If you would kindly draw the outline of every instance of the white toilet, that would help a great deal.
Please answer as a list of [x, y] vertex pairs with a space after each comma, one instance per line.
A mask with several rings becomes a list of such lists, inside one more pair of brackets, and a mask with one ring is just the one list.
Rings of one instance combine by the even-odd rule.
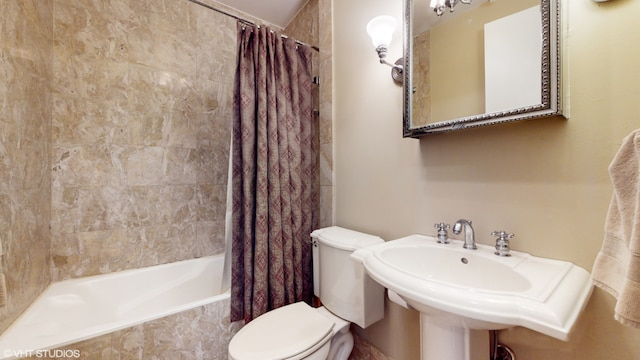
[[229, 345], [229, 360], [347, 360], [353, 348], [354, 340], [349, 328], [351, 322], [365, 328], [384, 317], [384, 288], [371, 279], [366, 273], [360, 259], [351, 254], [356, 250], [364, 247], [382, 243], [382, 238], [334, 226], [317, 230], [312, 233], [314, 273], [314, 294], [320, 298], [323, 306], [315, 309], [303, 302], [294, 303], [271, 311], [255, 319], [245, 326], [234, 336]]

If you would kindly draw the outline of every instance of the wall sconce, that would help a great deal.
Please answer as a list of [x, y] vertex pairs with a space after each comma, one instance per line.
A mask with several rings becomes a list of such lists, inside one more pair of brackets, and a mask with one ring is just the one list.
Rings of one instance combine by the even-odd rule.
[[403, 58], [398, 59], [393, 65], [385, 60], [392, 37], [394, 30], [395, 32], [396, 22], [395, 18], [386, 15], [376, 17], [369, 22], [366, 28], [369, 35], [378, 54], [380, 63], [392, 67], [391, 74], [394, 81], [401, 84], [403, 83], [403, 75], [402, 77], [404, 61]]
[[446, 9], [449, 8], [452, 13], [456, 4], [460, 2], [467, 5], [471, 3], [471, 0], [431, 0], [430, 7], [433, 8], [437, 16], [442, 16]]

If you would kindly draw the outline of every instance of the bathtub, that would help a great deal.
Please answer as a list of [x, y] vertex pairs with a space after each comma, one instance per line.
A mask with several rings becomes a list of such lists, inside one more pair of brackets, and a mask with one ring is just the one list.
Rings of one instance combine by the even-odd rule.
[[229, 291], [221, 288], [222, 284], [223, 254], [161, 265], [63, 281], [51, 284], [36, 300], [0, 337], [0, 359], [9, 359], [42, 350], [54, 349], [194, 308], [229, 298]]

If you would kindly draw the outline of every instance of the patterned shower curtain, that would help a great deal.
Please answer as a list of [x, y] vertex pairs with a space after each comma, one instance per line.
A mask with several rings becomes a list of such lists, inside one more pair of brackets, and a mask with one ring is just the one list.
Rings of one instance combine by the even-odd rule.
[[312, 258], [310, 233], [317, 226], [318, 198], [315, 133], [312, 94], [312, 48], [300, 45], [291, 39], [282, 37], [265, 26], [255, 27], [238, 23], [238, 62], [236, 80], [232, 154], [232, 230], [231, 321], [244, 320], [248, 322], [267, 311], [298, 301], [310, 302], [313, 294]]

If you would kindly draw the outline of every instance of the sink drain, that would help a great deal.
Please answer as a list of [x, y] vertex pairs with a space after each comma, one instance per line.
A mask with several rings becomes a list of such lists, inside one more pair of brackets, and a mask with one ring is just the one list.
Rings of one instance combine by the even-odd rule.
[[461, 257], [461, 262], [464, 264], [468, 264], [468, 262], [469, 262], [467, 258], [463, 257], [462, 259]]

